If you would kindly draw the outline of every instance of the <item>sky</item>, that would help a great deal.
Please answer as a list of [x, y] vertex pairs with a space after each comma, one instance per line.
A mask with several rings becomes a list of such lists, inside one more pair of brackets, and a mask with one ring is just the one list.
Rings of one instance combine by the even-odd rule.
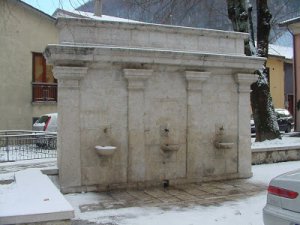
[[68, 10], [72, 10], [77, 7], [88, 1], [89, 0], [21, 0], [24, 2], [50, 15], [52, 15], [57, 8], [62, 8]]

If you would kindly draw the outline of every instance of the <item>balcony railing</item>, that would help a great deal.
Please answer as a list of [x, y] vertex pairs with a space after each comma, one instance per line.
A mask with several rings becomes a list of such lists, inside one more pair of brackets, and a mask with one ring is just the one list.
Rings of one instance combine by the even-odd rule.
[[35, 102], [48, 102], [52, 101], [56, 102], [57, 100], [57, 83], [49, 83], [33, 82], [32, 85], [32, 101]]

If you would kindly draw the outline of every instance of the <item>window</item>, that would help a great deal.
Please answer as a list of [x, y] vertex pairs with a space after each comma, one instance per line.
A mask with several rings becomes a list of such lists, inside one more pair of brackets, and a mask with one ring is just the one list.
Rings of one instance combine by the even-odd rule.
[[32, 91], [33, 95], [32, 100], [34, 102], [40, 102], [57, 101], [57, 82], [52, 73], [52, 66], [46, 64], [46, 60], [45, 59], [41, 53], [33, 53], [33, 74]]

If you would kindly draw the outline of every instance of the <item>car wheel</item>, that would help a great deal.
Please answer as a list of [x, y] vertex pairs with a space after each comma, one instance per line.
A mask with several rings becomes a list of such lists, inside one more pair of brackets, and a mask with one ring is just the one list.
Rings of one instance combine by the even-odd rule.
[[291, 125], [289, 124], [288, 123], [287, 128], [285, 132], [286, 133], [290, 133], [291, 131]]

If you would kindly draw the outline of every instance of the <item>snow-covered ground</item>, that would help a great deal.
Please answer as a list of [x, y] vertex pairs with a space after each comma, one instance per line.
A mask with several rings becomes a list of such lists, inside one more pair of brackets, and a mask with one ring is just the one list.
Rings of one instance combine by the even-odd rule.
[[251, 138], [252, 145], [251, 146], [252, 149], [264, 148], [277, 147], [289, 147], [300, 146], [300, 139], [299, 137], [295, 137], [291, 136], [282, 135], [282, 139], [277, 139], [269, 141], [268, 140], [263, 142], [255, 142], [255, 138]]
[[21, 222], [25, 224], [38, 221], [42, 218], [44, 219], [41, 221], [61, 220], [72, 218], [73, 214], [73, 207], [67, 202], [63, 196], [47, 176], [41, 173], [40, 169], [28, 169], [17, 172], [14, 177], [10, 177], [11, 181], [12, 182], [5, 185], [0, 185], [0, 224], [17, 224]]
[[[263, 225], [262, 214], [262, 210], [266, 201], [266, 191], [265, 193], [261, 193], [256, 196], [224, 203], [218, 206], [211, 206], [207, 207], [201, 206], [196, 206], [185, 208], [175, 206], [168, 209], [164, 209], [156, 207], [139, 207], [118, 209], [97, 211], [81, 213], [79, 209], [79, 205], [96, 203], [101, 201], [101, 197], [95, 193], [70, 194], [65, 196], [75, 209], [76, 219], [79, 220], [85, 220], [93, 223], [121, 225], [164, 225], [168, 224], [177, 225], [197, 225], [201, 224], [208, 225], [237, 225]], [[267, 185], [272, 178], [282, 173], [292, 170], [300, 168], [300, 161], [289, 162], [273, 164], [269, 164], [253, 166], [253, 177], [249, 181], [255, 183], [262, 183]]]
[[[216, 224], [221, 225], [231, 225], [235, 224], [244, 225], [263, 225], [262, 214], [262, 210], [266, 201], [266, 192], [262, 192], [253, 197], [243, 198], [220, 204], [216, 206], [203, 206], [197, 205], [186, 207], [181, 207], [177, 205], [171, 206], [167, 208], [153, 207], [133, 207], [118, 209], [92, 211], [90, 212], [81, 212], [79, 206], [81, 205], [96, 204], [101, 202], [101, 195], [94, 193], [71, 194], [65, 195], [66, 199], [71, 203], [75, 210], [75, 216], [76, 224], [80, 224], [123, 225], [164, 225], [168, 224], [177, 225], [197, 225], [199, 224], [212, 225]], [[249, 181], [255, 183], [261, 183], [267, 185], [272, 178], [278, 175], [288, 171], [300, 168], [300, 161], [271, 164], [257, 165], [252, 167], [253, 176]], [[267, 141], [262, 143], [252, 143], [252, 147], [268, 147], [275, 146], [279, 147], [286, 146], [300, 146], [300, 138], [286, 137], [284, 136], [282, 140]], [[16, 185], [9, 184], [7, 185], [0, 185], [0, 193], [4, 194]], [[4, 167], [8, 167], [18, 166], [17, 163], [5, 163]], [[11, 174], [0, 174], [0, 180], [6, 177]], [[31, 195], [35, 195], [34, 191]]]

